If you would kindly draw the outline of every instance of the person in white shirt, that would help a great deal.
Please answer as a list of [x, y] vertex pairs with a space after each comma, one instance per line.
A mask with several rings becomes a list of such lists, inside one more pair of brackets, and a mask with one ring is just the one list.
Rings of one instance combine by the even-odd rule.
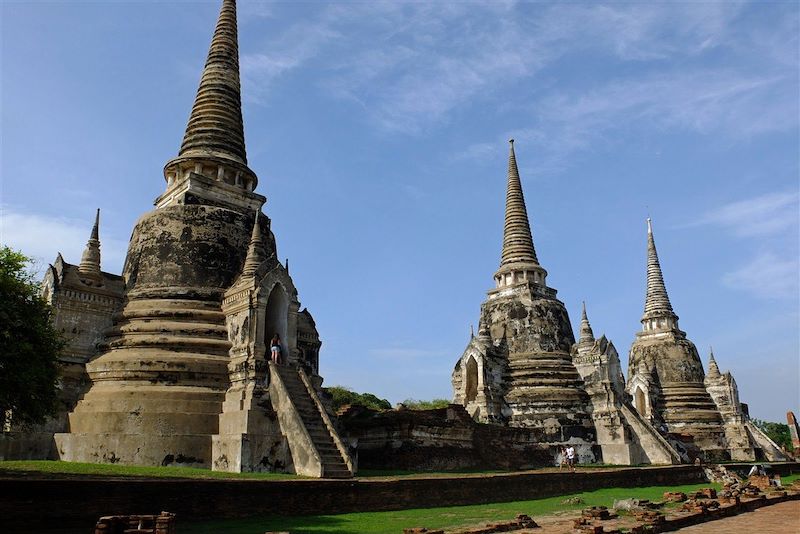
[[569, 466], [571, 472], [575, 472], [575, 450], [572, 445], [568, 445], [566, 452], [567, 462]]

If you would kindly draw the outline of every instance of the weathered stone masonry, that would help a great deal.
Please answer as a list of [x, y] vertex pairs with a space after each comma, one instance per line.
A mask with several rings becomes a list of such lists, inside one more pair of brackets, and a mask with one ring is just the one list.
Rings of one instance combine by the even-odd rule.
[[[320, 398], [322, 379], [318, 373], [319, 337], [311, 313], [302, 309], [287, 266], [280, 264], [269, 218], [260, 212], [267, 199], [254, 191], [259, 181], [247, 163], [241, 105], [235, 0], [223, 1], [180, 151], [164, 168], [165, 192], [154, 201], [155, 209], [143, 215], [134, 227], [121, 277], [100, 272], [97, 224], [79, 267], [70, 266], [59, 257], [46, 277], [45, 290], [54, 304], [56, 326], [75, 333], [65, 362], [72, 365], [63, 382], [71, 384], [64, 413], [38, 434], [43, 443], [55, 444], [55, 456], [63, 460], [148, 465], [186, 465], [233, 471], [286, 471], [321, 477], [351, 477], [355, 468]], [[268, 345], [274, 333], [281, 336], [282, 366], [269, 364]]]

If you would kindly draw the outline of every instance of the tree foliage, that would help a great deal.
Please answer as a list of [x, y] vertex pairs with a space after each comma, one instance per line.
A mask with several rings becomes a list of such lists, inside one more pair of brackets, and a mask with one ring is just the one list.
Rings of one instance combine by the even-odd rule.
[[0, 423], [4, 422], [9, 413], [16, 425], [25, 426], [42, 422], [55, 411], [57, 396], [57, 385], [58, 373], [57, 358], [64, 345], [62, 338], [52, 325], [50, 307], [41, 296], [39, 288], [29, 267], [31, 262], [30, 258], [3, 245], [0, 249]]
[[778, 445], [784, 447], [789, 451], [793, 450], [793, 448], [790, 431], [788, 424], [774, 422], [770, 422], [757, 419], [752, 419], [753, 423]]
[[415, 410], [427, 410], [445, 408], [451, 404], [450, 400], [446, 399], [418, 400], [410, 398], [401, 403], [408, 409]]
[[391, 405], [388, 400], [382, 399], [371, 393], [365, 393], [361, 394], [350, 390], [342, 386], [334, 386], [325, 389], [333, 398], [333, 407], [334, 411], [338, 411], [342, 406], [351, 405], [359, 405], [376, 410], [382, 410], [391, 409]]

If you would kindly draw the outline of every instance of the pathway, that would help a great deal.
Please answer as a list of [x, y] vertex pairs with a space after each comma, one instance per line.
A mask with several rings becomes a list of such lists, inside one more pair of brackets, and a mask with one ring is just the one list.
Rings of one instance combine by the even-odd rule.
[[757, 509], [752, 512], [740, 514], [735, 516], [680, 529], [676, 532], [683, 534], [717, 534], [726, 532], [731, 533], [744, 533], [749, 532], [763, 534], [800, 534], [800, 501], [789, 501]]

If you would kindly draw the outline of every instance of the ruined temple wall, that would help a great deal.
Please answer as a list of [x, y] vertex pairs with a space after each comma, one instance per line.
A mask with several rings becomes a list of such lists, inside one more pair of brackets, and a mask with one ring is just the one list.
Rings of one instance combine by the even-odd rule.
[[707, 461], [722, 461], [730, 458], [722, 417], [704, 384], [705, 374], [696, 347], [682, 332], [676, 330], [652, 334], [640, 333], [630, 349], [629, 360], [629, 386], [633, 395], [635, 387], [646, 385], [649, 411], [646, 415], [658, 426], [663, 425], [673, 440], [684, 444], [689, 457], [700, 455]]
[[471, 417], [478, 422], [503, 424], [506, 420], [502, 413], [506, 407], [503, 397], [506, 388], [505, 379], [508, 373], [507, 361], [497, 354], [503, 350], [498, 346], [493, 345], [488, 335], [480, 335], [471, 339], [462, 356], [455, 365], [451, 378], [454, 395], [453, 402], [464, 406]]
[[638, 414], [632, 406], [625, 391], [625, 384], [617, 352], [613, 345], [603, 337], [587, 348], [576, 346], [573, 350], [573, 360], [583, 380], [592, 405], [592, 416], [597, 434], [597, 440], [602, 452], [602, 462], [609, 464], [623, 465], [664, 464], [679, 463], [680, 459], [652, 425]]
[[55, 459], [57, 455], [53, 434], [68, 430], [68, 414], [88, 388], [88, 376], [86, 372], [86, 362], [97, 353], [97, 344], [103, 339], [103, 331], [110, 326], [112, 314], [121, 306], [123, 285], [120, 277], [109, 273], [101, 273], [100, 279], [88, 283], [80, 279], [77, 266], [66, 263], [60, 255], [47, 270], [42, 285], [42, 295], [51, 306], [53, 327], [65, 338], [66, 344], [58, 360], [58, 402], [55, 414], [43, 423], [26, 429], [16, 428], [12, 420], [9, 430], [0, 435], [0, 460]]
[[584, 445], [594, 442], [595, 434], [590, 414], [589, 400], [580, 377], [572, 362], [570, 352], [574, 337], [567, 312], [563, 304], [555, 298], [555, 289], [531, 284], [522, 284], [492, 290], [482, 308], [481, 324], [485, 324], [499, 356], [507, 362], [507, 373], [503, 376], [504, 402], [504, 414], [510, 426], [530, 428], [537, 436], [537, 442], [553, 444], [569, 442]]
[[[56, 434], [59, 457], [66, 460], [144, 465], [177, 464], [210, 467], [213, 435], [218, 433], [218, 419], [229, 383], [228, 368], [230, 345], [221, 308], [222, 295], [241, 270], [247, 251], [254, 215], [220, 207], [197, 205], [172, 205], [149, 212], [138, 221], [132, 236], [125, 265], [126, 303], [107, 333], [102, 354], [86, 366], [93, 385], [70, 415], [70, 433]], [[274, 241], [270, 232], [264, 232], [269, 236], [267, 249], [274, 257]], [[269, 227], [269, 221], [261, 214], [264, 229]]]
[[743, 461], [753, 461], [757, 460], [756, 448], [749, 435], [745, 424], [746, 420], [739, 401], [738, 388], [735, 381], [730, 373], [705, 376], [706, 389], [716, 405], [723, 419], [724, 430], [728, 448], [730, 452], [732, 460]]
[[[521, 469], [557, 465], [558, 447], [537, 441], [536, 432], [523, 428], [515, 428], [475, 422], [460, 404], [445, 409], [417, 411], [399, 410], [376, 412], [364, 409], [356, 409], [340, 417], [340, 423], [347, 439], [357, 442], [359, 469], [397, 469], [423, 471], [466, 469]], [[600, 457], [599, 446], [575, 444], [579, 463], [591, 463]]]

